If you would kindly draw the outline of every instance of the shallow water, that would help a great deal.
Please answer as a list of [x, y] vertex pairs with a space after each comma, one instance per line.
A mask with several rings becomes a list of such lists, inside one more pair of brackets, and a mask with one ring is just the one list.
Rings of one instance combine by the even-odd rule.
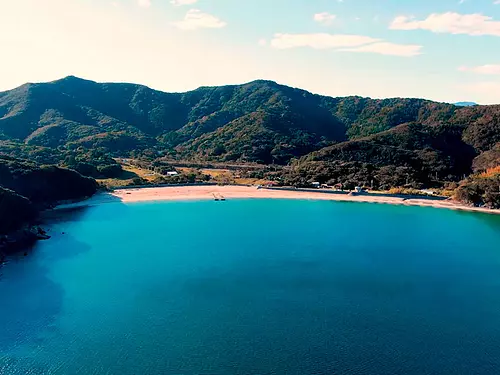
[[50, 223], [51, 240], [39, 243], [27, 257], [14, 258], [0, 270], [0, 374], [175, 374], [301, 374], [500, 374], [500, 217], [427, 208], [353, 203], [275, 200], [232, 200], [225, 202], [110, 203], [70, 213]]

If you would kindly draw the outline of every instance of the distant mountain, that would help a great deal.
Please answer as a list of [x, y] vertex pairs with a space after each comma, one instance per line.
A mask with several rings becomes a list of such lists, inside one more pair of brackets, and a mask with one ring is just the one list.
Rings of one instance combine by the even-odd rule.
[[[91, 166], [94, 171], [115, 169], [109, 156], [131, 156], [152, 159], [165, 155], [170, 158], [194, 161], [243, 162], [292, 164], [300, 181], [321, 180], [343, 179], [352, 172], [342, 171], [341, 165], [351, 165], [358, 175], [357, 179], [377, 180], [371, 175], [386, 167], [382, 172], [391, 175], [390, 168], [400, 168], [394, 175], [404, 176], [404, 183], [429, 184], [460, 180], [478, 166], [495, 165], [498, 161], [497, 145], [500, 141], [500, 106], [471, 106], [465, 107], [419, 99], [398, 98], [379, 100], [354, 96], [339, 98], [315, 95], [306, 91], [281, 85], [271, 81], [256, 81], [241, 85], [202, 88], [184, 93], [164, 93], [140, 85], [120, 83], [98, 83], [73, 77], [68, 77], [54, 82], [24, 85], [13, 90], [0, 93], [0, 152], [44, 163], [57, 163], [84, 166], [93, 160], [90, 150], [97, 150], [105, 165]], [[395, 178], [391, 183], [387, 178], [383, 185], [401, 184], [401, 178]], [[373, 171], [359, 177], [362, 168]], [[474, 159], [487, 151], [486, 156]]]
[[458, 103], [453, 103], [457, 106], [466, 107], [471, 106], [475, 106], [479, 104], [472, 102], [456, 102]]

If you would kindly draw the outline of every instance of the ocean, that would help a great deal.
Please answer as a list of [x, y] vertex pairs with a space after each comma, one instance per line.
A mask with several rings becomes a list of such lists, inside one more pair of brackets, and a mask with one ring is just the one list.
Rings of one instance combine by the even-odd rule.
[[236, 199], [227, 201], [123, 203], [110, 203], [59, 214], [47, 223], [52, 239], [39, 243], [25, 255], [14, 256], [0, 270], [0, 375], [104, 374], [134, 375], [139, 374], [205, 375], [330, 374], [402, 375], [451, 374], [500, 374], [500, 216], [430, 208], [322, 201]]

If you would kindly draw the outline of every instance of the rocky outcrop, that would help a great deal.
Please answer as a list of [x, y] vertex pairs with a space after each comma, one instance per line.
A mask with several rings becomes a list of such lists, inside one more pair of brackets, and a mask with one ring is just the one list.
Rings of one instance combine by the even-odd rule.
[[47, 234], [45, 230], [38, 226], [29, 226], [27, 225], [18, 230], [15, 231], [8, 234], [0, 235], [0, 261], [2, 261], [5, 257], [11, 253], [30, 246], [34, 244], [37, 240], [46, 240], [51, 237]]
[[96, 191], [98, 186], [95, 180], [85, 177], [74, 171], [54, 166], [39, 166], [28, 161], [0, 155], [0, 260], [8, 253], [28, 246], [38, 240], [48, 239], [49, 237], [44, 230], [32, 224], [37, 223], [38, 216], [41, 211], [53, 207], [62, 201], [71, 201], [80, 200], [93, 195]]

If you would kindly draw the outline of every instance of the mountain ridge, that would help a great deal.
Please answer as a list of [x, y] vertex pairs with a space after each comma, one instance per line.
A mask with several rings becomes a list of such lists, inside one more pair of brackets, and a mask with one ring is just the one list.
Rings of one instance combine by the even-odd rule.
[[[438, 103], [422, 99], [373, 99], [356, 96], [333, 98], [282, 85], [268, 80], [257, 80], [241, 85], [203, 87], [183, 93], [167, 93], [131, 83], [100, 83], [71, 76], [62, 79], [44, 83], [30, 83], [8, 91], [0, 93], [0, 130], [4, 137], [33, 145], [55, 147], [74, 142], [75, 148], [80, 143], [105, 138], [104, 133], [113, 134], [111, 141], [118, 139], [128, 144], [128, 150], [149, 147], [159, 142], [159, 148], [174, 148], [179, 145], [181, 150], [190, 150], [190, 138], [213, 132], [237, 119], [252, 113], [274, 114], [274, 126], [282, 119], [283, 127], [275, 126], [271, 133], [279, 138], [276, 142], [294, 142], [296, 137], [290, 135], [289, 130], [304, 132], [306, 137], [314, 138], [313, 148], [318, 148], [328, 142], [336, 142], [386, 129], [408, 120], [413, 120], [416, 114], [400, 120], [391, 120], [386, 124], [373, 124], [373, 129], [362, 129], [356, 121], [358, 115], [362, 116], [365, 104], [383, 107], [402, 100], [417, 111], [422, 106], [451, 106], [445, 103]], [[269, 154], [263, 159], [231, 150], [237, 159], [266, 163], [270, 158]], [[297, 148], [289, 156], [279, 156], [279, 162], [287, 162], [290, 158], [300, 156], [310, 149]], [[210, 153], [219, 145], [213, 145]], [[207, 153], [202, 153], [200, 157], [207, 157]], [[358, 113], [352, 117], [353, 111]]]
[[[156, 89], [146, 84], [143, 84], [126, 81], [99, 81], [91, 79], [79, 77], [74, 75], [69, 75], [54, 80], [39, 82], [27, 82], [11, 89], [0, 91], [0, 94], [15, 90], [27, 85], [40, 85], [56, 83], [63, 81], [81, 81], [98, 84], [109, 85], [127, 85], [140, 86], [156, 92], [171, 94], [183, 94], [203, 89], [208, 89], [224, 87], [238, 87], [253, 84], [266, 83], [298, 90], [304, 91], [313, 95], [332, 98], [345, 98], [352, 97], [376, 100], [407, 99], [412, 99], [423, 100], [431, 102], [456, 105], [462, 103], [470, 103], [476, 105], [480, 105], [472, 102], [460, 102], [454, 103], [442, 101], [438, 101], [422, 97], [414, 97], [398, 96], [382, 98], [358, 95], [353, 95], [335, 96], [313, 92], [299, 87], [285, 84], [269, 79], [259, 78], [241, 83], [232, 84], [210, 85], [203, 85], [190, 90], [180, 91], [167, 91], [160, 89]], [[498, 104], [489, 104], [493, 106]]]
[[[414, 182], [415, 186], [441, 184], [445, 181], [459, 181], [466, 175], [497, 164], [500, 135], [500, 105], [460, 107], [452, 104], [412, 98], [373, 99], [356, 96], [334, 98], [283, 85], [267, 80], [257, 80], [241, 85], [203, 87], [183, 93], [167, 93], [131, 83], [101, 83], [72, 76], [45, 83], [28, 84], [0, 94], [0, 151], [10, 155], [45, 163], [65, 164], [67, 159], [84, 159], [85, 170], [113, 170], [112, 157], [140, 157], [153, 160], [159, 157], [200, 162], [229, 162], [292, 165], [298, 160], [304, 175], [299, 180], [305, 183], [318, 176], [311, 172], [320, 163], [325, 164], [360, 163], [376, 173], [379, 169], [391, 166], [403, 168], [409, 177], [405, 181]], [[96, 150], [105, 164], [88, 167], [90, 150]]]

